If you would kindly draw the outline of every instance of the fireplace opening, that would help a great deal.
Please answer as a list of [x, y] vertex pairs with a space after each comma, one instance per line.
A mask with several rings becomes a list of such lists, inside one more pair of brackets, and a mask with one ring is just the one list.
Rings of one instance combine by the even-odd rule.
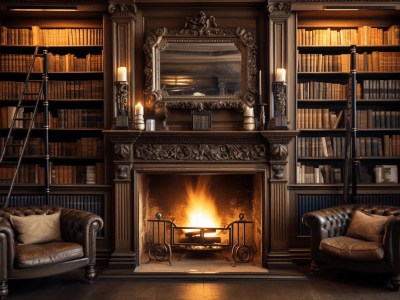
[[249, 270], [262, 269], [262, 240], [263, 190], [261, 173], [241, 174], [232, 173], [216, 174], [206, 174], [170, 173], [158, 174], [140, 173], [138, 179], [138, 187], [137, 192], [138, 210], [136, 226], [138, 257], [138, 271], [152, 271], [159, 272], [164, 270], [182, 272], [231, 272]]

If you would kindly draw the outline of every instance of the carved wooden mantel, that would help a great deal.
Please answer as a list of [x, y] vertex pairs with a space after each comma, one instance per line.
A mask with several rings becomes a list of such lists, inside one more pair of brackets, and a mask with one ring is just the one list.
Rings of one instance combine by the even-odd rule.
[[287, 183], [285, 171], [288, 157], [288, 144], [299, 133], [295, 131], [283, 130], [259, 131], [155, 131], [105, 130], [104, 134], [114, 149], [113, 160], [114, 184], [115, 230], [115, 245], [114, 256], [118, 257], [119, 266], [131, 266], [135, 263], [134, 242], [135, 236], [133, 209], [133, 202], [136, 197], [136, 186], [132, 175], [139, 166], [142, 170], [147, 168], [184, 169], [189, 166], [203, 170], [224, 171], [228, 165], [231, 170], [253, 167], [263, 169], [266, 176], [264, 184], [266, 190], [265, 201], [272, 208], [266, 210], [264, 218], [267, 228], [264, 239], [265, 247], [265, 264], [269, 264], [268, 260], [269, 254], [275, 251], [288, 251], [288, 232], [280, 233], [288, 228]]

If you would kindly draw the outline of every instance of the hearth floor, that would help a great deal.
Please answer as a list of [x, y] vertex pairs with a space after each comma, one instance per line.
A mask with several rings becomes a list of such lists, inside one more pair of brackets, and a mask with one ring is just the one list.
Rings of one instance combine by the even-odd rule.
[[176, 273], [199, 274], [237, 273], [262, 273], [267, 274], [268, 270], [250, 262], [248, 263], [238, 263], [234, 266], [232, 266], [233, 260], [230, 256], [229, 261], [219, 253], [204, 256], [192, 255], [189, 253], [182, 255], [176, 255], [171, 258], [171, 265], [166, 261], [161, 262], [153, 261], [148, 262], [148, 257], [142, 257], [142, 263], [135, 269], [135, 273]]

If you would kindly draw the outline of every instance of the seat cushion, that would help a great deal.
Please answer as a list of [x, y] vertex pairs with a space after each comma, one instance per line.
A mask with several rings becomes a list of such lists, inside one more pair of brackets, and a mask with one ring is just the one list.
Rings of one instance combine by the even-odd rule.
[[52, 214], [46, 215], [39, 215], [19, 216], [11, 215], [10, 220], [14, 228], [17, 233], [17, 242], [24, 244], [31, 244], [48, 242], [55, 241], [61, 241], [60, 218], [60, 211]]
[[346, 234], [347, 236], [368, 241], [375, 242], [382, 242], [385, 226], [387, 222], [391, 217], [389, 216], [384, 216], [369, 214], [357, 210], [354, 214]]
[[353, 238], [346, 236], [339, 236], [337, 237], [323, 239], [320, 244], [320, 251], [327, 254], [338, 257], [351, 260], [362, 261], [381, 261], [384, 257], [384, 250], [380, 242], [371, 242]]
[[68, 242], [48, 242], [50, 243], [37, 244], [17, 245], [15, 251], [16, 249], [16, 263], [15, 267], [20, 268], [28, 268], [41, 265], [52, 264], [67, 261], [78, 258], [83, 257], [84, 254], [82, 246], [80, 244]]

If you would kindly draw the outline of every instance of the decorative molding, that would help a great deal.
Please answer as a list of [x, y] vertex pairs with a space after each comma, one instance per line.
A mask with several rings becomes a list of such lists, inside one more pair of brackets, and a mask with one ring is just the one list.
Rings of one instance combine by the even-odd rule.
[[216, 97], [214, 102], [213, 100], [207, 101], [172, 101], [165, 104], [166, 109], [194, 110], [198, 111], [209, 110], [219, 110], [223, 109], [236, 110], [244, 113], [245, 108], [247, 107], [244, 102], [232, 101], [227, 100], [221, 101]]
[[291, 11], [291, 2], [269, 2], [267, 6], [267, 13], [271, 16], [289, 16], [289, 15]]
[[252, 161], [265, 161], [266, 157], [266, 147], [262, 144], [188, 144], [190, 143], [182, 144], [160, 144], [152, 143], [150, 144], [140, 144], [135, 147], [134, 154], [134, 159], [157, 161], [241, 161], [245, 162]]
[[130, 177], [130, 166], [128, 165], [117, 165], [116, 168], [116, 178], [119, 179], [129, 179]]
[[272, 160], [282, 161], [286, 161], [286, 160], [288, 156], [288, 145], [286, 144], [272, 144], [271, 147], [271, 156]]
[[[7, 2], [7, 4], [56, 4], [60, 5], [60, 0], [7, 0], [9, 1], [4, 1], [2, 2]], [[62, 1], [62, 4], [100, 4], [104, 5], [106, 1], [102, 0], [71, 0], [69, 1]]]
[[135, 16], [137, 12], [137, 8], [135, 4], [133, 3], [110, 3], [108, 7], [108, 12], [114, 17], [122, 17], [135, 18]]
[[377, 0], [379, 1], [371, 0], [339, 0], [341, 1], [335, 0], [292, 0], [292, 2], [300, 2], [304, 3], [311, 2], [332, 2], [336, 4], [340, 3], [341, 2], [349, 3], [360, 2], [380, 2], [384, 3], [389, 2], [399, 2], [395, 0]]
[[128, 144], [115, 144], [114, 146], [114, 150], [115, 158], [117, 159], [128, 160], [130, 156], [130, 145]]

